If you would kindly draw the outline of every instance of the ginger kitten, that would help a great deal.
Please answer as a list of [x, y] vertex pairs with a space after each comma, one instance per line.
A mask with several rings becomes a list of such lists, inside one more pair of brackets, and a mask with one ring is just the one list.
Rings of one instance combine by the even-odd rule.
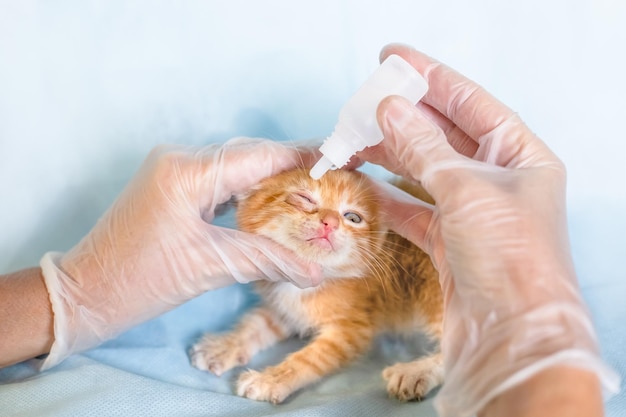
[[[300, 256], [323, 265], [325, 281], [316, 288], [300, 289], [289, 283], [260, 281], [253, 284], [262, 298], [261, 305], [245, 314], [233, 331], [223, 334], [206, 334], [191, 350], [192, 366], [219, 375], [235, 367], [244, 365], [258, 352], [291, 336], [313, 336], [309, 344], [287, 356], [284, 361], [261, 371], [249, 370], [239, 376], [236, 394], [256, 400], [281, 403], [291, 394], [354, 361], [371, 347], [374, 337], [382, 332], [424, 332], [436, 341], [440, 340], [443, 306], [437, 273], [427, 255], [407, 240], [385, 228], [384, 214], [380, 211], [369, 179], [359, 172], [342, 170], [330, 171], [317, 181], [310, 178], [307, 170], [295, 169], [264, 180], [239, 203], [236, 219], [241, 230], [264, 235], [291, 249]], [[385, 369], [383, 374], [389, 394], [403, 400], [420, 399], [443, 382], [442, 354], [438, 351], [409, 363], [398, 363]]]

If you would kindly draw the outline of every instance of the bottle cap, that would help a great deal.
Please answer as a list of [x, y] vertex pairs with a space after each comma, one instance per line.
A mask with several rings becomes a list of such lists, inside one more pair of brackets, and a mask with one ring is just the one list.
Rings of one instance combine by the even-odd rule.
[[383, 141], [383, 133], [377, 121], [376, 115], [379, 104], [386, 97], [392, 95], [401, 95], [413, 103], [418, 102], [428, 90], [428, 85], [420, 73], [407, 62], [397, 55], [390, 55], [355, 93], [342, 108], [339, 114], [339, 119], [332, 134], [327, 138], [319, 149], [323, 156], [309, 173], [312, 178], [318, 179], [330, 169], [341, 168], [350, 160], [351, 156], [362, 150], [367, 146], [373, 146]]

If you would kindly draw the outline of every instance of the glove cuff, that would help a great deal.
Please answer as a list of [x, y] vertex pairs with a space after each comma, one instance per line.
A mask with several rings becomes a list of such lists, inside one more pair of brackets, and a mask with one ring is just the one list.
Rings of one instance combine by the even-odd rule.
[[35, 366], [41, 371], [52, 368], [74, 353], [86, 350], [97, 345], [108, 338], [101, 339], [85, 319], [90, 313], [79, 305], [73, 302], [76, 292], [80, 290], [80, 285], [62, 271], [59, 265], [64, 254], [59, 252], [48, 252], [40, 259], [40, 265], [45, 284], [47, 288], [53, 313], [53, 323], [54, 341], [48, 354], [43, 360], [36, 360]]
[[481, 324], [462, 320], [455, 325], [457, 334], [462, 334], [465, 327], [469, 336], [462, 346], [445, 346], [445, 333], [453, 329], [444, 330], [442, 345], [444, 351], [446, 380], [435, 401], [435, 406], [441, 417], [474, 415], [501, 393], [529, 379], [543, 370], [556, 366], [565, 366], [587, 370], [596, 374], [601, 384], [605, 398], [617, 392], [620, 384], [620, 377], [603, 362], [600, 356], [595, 331], [585, 308], [577, 302], [563, 302], [537, 307], [527, 311], [522, 315], [505, 320], [497, 320], [495, 316]]

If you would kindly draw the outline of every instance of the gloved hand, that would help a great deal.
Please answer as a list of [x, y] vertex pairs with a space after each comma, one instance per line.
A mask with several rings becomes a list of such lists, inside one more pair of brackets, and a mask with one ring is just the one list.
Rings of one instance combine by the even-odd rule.
[[524, 124], [516, 114], [474, 83], [447, 67], [416, 51], [402, 45], [391, 45], [382, 51], [381, 60], [393, 53], [400, 55], [424, 75], [429, 84], [429, 91], [417, 108], [402, 98], [390, 97], [379, 106], [378, 117], [385, 138], [382, 143], [359, 154], [360, 158], [383, 166], [391, 171], [420, 183], [437, 203], [429, 208], [418, 206], [411, 212], [405, 204], [387, 208], [395, 230], [411, 240], [430, 254], [439, 272], [445, 305], [444, 328], [442, 343], [446, 380], [434, 403], [441, 416], [469, 416], [480, 410], [498, 394], [551, 366], [562, 365], [584, 368], [597, 374], [606, 391], [617, 391], [620, 380], [600, 359], [594, 330], [579, 290], [569, 247], [565, 205], [566, 175], [564, 165]]
[[139, 171], [116, 201], [84, 239], [66, 254], [47, 253], [40, 262], [54, 313], [54, 345], [40, 368], [47, 369], [73, 353], [93, 347], [135, 325], [163, 313], [204, 292], [234, 283], [260, 279], [288, 280], [301, 287], [316, 285], [322, 280], [319, 265], [298, 263], [293, 253], [262, 237], [211, 225], [217, 206], [228, 201], [232, 195], [243, 192], [262, 179], [297, 166], [311, 166], [318, 155], [313, 147], [284, 145], [273, 141], [240, 138], [223, 144], [201, 148], [179, 147], [159, 147], [150, 154]]

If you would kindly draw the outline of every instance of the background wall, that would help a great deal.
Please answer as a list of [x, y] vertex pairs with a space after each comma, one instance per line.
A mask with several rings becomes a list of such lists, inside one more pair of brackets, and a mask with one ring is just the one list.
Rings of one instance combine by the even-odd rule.
[[622, 124], [626, 119], [626, 54], [626, 3], [618, 0], [538, 1], [503, 2], [318, 0], [314, 2], [272, 1], [58, 1], [0, 0], [0, 269], [0, 273], [35, 264], [45, 250], [67, 250], [84, 235], [125, 184], [154, 144], [166, 142], [205, 144], [238, 135], [260, 136], [283, 140], [327, 135], [332, 129], [341, 105], [376, 66], [379, 49], [388, 42], [399, 41], [415, 46], [473, 78], [514, 109], [560, 156], [569, 168], [570, 221], [574, 248], [583, 279], [602, 280], [625, 255], [622, 240], [626, 227], [623, 215], [626, 199], [623, 187], [625, 138]]
[[[314, 2], [229, 0], [98, 0], [0, 0], [0, 274], [35, 264], [47, 250], [67, 250], [84, 236], [134, 173], [151, 148], [159, 143], [207, 144], [243, 134], [284, 140], [326, 136], [332, 131], [340, 107], [377, 65], [380, 47], [396, 40], [415, 46], [476, 80], [515, 110], [566, 163], [569, 173], [569, 216], [572, 244], [579, 278], [595, 321], [606, 361], [626, 378], [623, 323], [626, 286], [622, 263], [626, 256], [626, 195], [622, 179], [626, 177], [624, 120], [626, 116], [626, 4], [623, 0], [425, 1], [318, 0]], [[227, 382], [191, 370], [184, 351], [201, 326], [186, 317], [213, 317], [226, 324], [244, 303], [236, 286], [233, 291], [208, 293], [163, 317], [132, 330], [118, 341], [123, 351], [104, 347], [74, 358], [61, 365], [74, 372], [56, 372], [3, 388], [4, 404], [17, 407], [39, 397], [32, 410], [55, 410], [64, 397], [84, 398], [89, 408], [121, 403], [129, 407], [156, 404], [151, 414], [172, 415], [168, 407], [205, 404], [252, 405], [211, 393], [231, 391]], [[357, 367], [322, 383], [320, 390], [338, 391], [330, 407], [352, 409], [372, 405], [369, 384], [379, 384], [378, 373], [366, 374]], [[137, 375], [145, 374], [142, 384], [174, 378], [166, 396], [137, 391]], [[608, 416], [623, 415], [626, 399], [623, 393], [607, 403]], [[123, 349], [134, 344], [134, 340], [157, 340], [159, 349]], [[5, 380], [20, 380], [25, 368], [17, 366], [6, 371]], [[198, 402], [199, 391], [182, 389], [190, 381], [209, 388]], [[42, 397], [50, 387], [63, 387], [63, 394]], [[315, 397], [315, 393], [291, 404], [296, 409]], [[398, 405], [382, 399], [375, 403], [387, 410]], [[73, 400], [67, 402], [65, 411], [81, 406]], [[159, 360], [159, 366], [150, 366], [148, 354]], [[99, 390], [93, 386], [122, 387]], [[340, 390], [355, 386], [352, 394]], [[91, 364], [97, 369], [89, 380]], [[163, 339], [174, 346], [160, 346]]]

